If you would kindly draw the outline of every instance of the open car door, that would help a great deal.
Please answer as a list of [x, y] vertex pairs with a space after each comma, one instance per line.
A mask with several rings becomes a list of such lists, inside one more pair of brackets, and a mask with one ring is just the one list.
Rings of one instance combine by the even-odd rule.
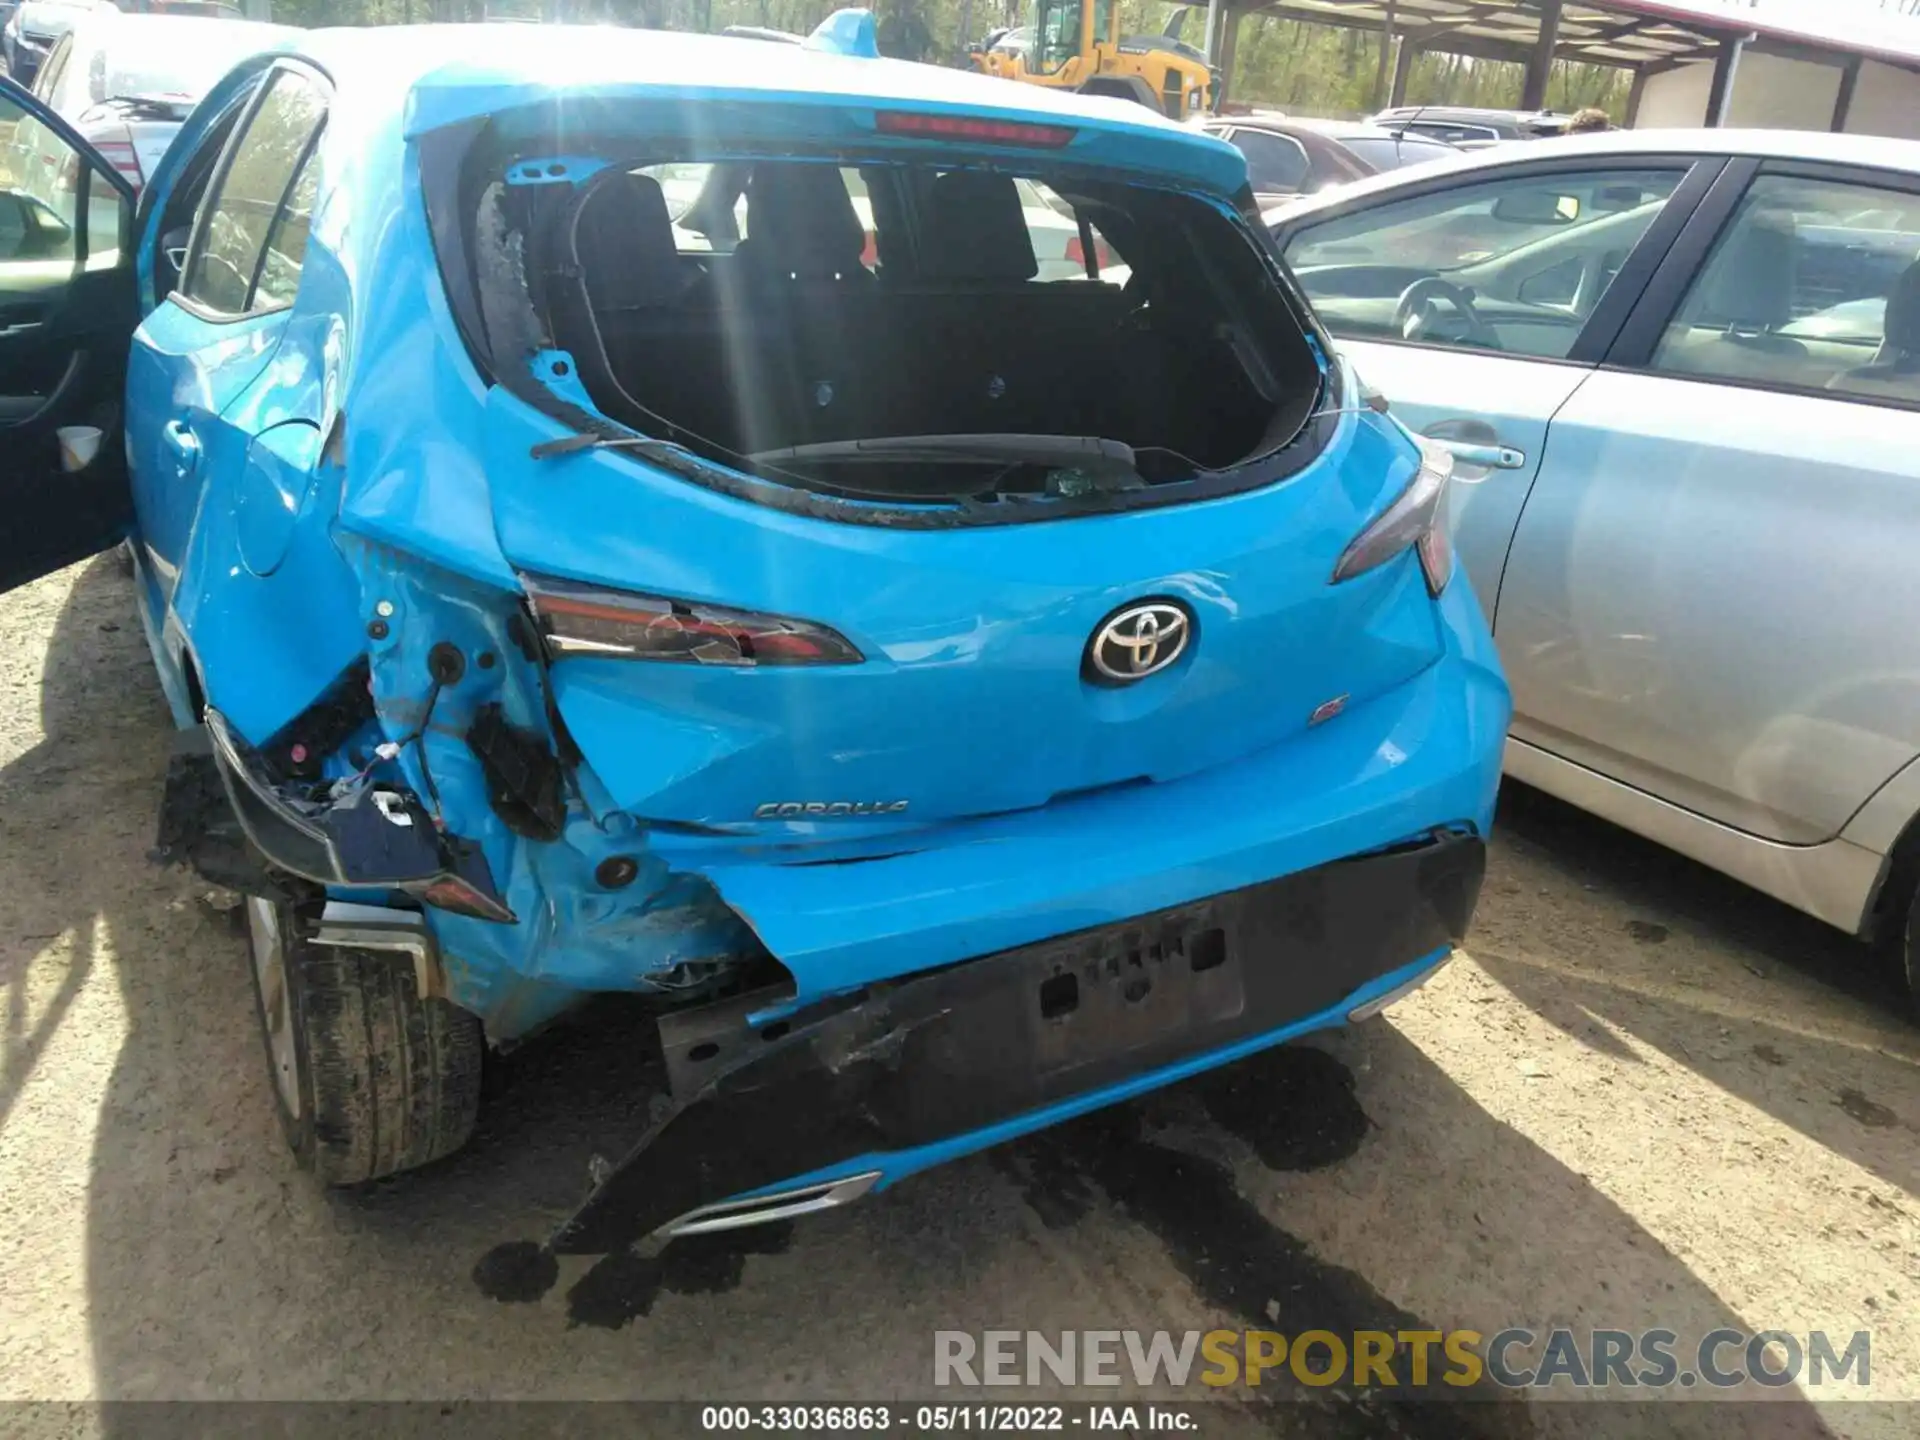
[[133, 257], [133, 195], [126, 181], [71, 129], [11, 80], [0, 78], [0, 591], [7, 590], [110, 546], [128, 530], [132, 515], [121, 420], [127, 353], [137, 318]]

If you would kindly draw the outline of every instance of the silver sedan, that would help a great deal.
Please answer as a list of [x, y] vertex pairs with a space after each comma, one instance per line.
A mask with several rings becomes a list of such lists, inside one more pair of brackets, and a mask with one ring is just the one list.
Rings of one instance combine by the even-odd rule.
[[1368, 181], [1267, 214], [1284, 258], [1340, 348], [1409, 428], [1447, 443], [1457, 464], [1451, 516], [1459, 555], [1494, 628], [1516, 701], [1506, 772], [1718, 869], [1865, 939], [1887, 938], [1920, 994], [1920, 267], [1920, 143], [1806, 132], [1608, 132], [1495, 150]]

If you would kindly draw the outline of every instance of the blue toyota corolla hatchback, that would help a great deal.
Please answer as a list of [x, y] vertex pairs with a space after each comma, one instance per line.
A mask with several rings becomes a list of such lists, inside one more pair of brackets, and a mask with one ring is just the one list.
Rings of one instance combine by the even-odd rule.
[[280, 1116], [298, 1159], [329, 1183], [361, 1182], [448, 1154], [474, 1126], [482, 1057], [599, 992], [643, 993], [670, 1090], [628, 1155], [594, 1175], [554, 1248], [587, 1252], [828, 1207], [940, 1161], [1379, 1009], [1445, 961], [1475, 906], [1509, 705], [1489, 634], [1443, 529], [1447, 466], [1363, 398], [1269, 250], [1232, 147], [1132, 106], [870, 57], [871, 20], [843, 12], [804, 49], [690, 35], [520, 27], [314, 32], [239, 69], [207, 99], [131, 214], [117, 173], [11, 87], [0, 120], [49, 126], [75, 154], [60, 205], [1, 205], [3, 580], [11, 586], [128, 537], [142, 617], [182, 735], [161, 806], [161, 850], [245, 896], [258, 1006]]

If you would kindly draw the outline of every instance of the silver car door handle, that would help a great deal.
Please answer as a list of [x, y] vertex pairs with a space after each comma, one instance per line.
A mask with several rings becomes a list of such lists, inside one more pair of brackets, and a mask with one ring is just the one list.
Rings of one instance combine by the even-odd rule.
[[41, 328], [40, 323], [30, 321], [8, 324], [0, 327], [0, 339], [19, 336], [33, 333]]
[[1497, 444], [1480, 444], [1429, 436], [1422, 437], [1429, 443], [1444, 449], [1459, 463], [1490, 469], [1517, 470], [1526, 464], [1525, 453], [1513, 447]]

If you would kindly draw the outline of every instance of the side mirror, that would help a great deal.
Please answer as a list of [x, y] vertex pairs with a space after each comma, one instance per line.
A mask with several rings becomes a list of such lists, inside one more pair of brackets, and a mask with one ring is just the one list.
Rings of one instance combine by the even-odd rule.
[[17, 261], [56, 260], [73, 255], [72, 231], [64, 218], [40, 201], [22, 192], [9, 189], [0, 192], [0, 258]]
[[1545, 190], [1527, 190], [1505, 193], [1496, 200], [1490, 213], [1496, 221], [1534, 226], [1572, 224], [1580, 218], [1582, 207], [1578, 197]]

